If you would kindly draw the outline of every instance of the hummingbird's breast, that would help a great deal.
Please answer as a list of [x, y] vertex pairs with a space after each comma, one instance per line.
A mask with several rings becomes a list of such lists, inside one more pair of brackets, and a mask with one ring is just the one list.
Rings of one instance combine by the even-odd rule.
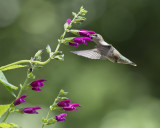
[[116, 53], [115, 55], [115, 48], [111, 45], [103, 46], [105, 45], [101, 45], [97, 46], [97, 48], [102, 56], [103, 56], [103, 60], [104, 58], [109, 60], [113, 62], [117, 62], [118, 58], [119, 59], [117, 55]]

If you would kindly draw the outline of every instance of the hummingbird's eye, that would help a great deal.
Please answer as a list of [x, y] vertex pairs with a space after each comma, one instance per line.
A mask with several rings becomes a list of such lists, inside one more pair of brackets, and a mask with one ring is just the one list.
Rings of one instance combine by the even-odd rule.
[[97, 34], [93, 35], [96, 37], [97, 37]]

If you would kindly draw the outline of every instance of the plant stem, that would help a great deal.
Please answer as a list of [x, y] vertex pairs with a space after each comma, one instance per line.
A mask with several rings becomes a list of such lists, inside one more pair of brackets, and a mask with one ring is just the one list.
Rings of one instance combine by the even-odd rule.
[[[65, 29], [62, 35], [61, 36], [61, 37], [57, 46], [55, 50], [56, 53], [58, 51], [61, 44], [63, 40], [68, 29]], [[58, 95], [59, 96], [57, 96], [52, 105], [53, 107], [55, 105], [60, 95], [60, 91]], [[70, 24], [71, 26], [72, 24], [75, 20], [80, 14], [80, 12], [78, 12], [78, 13], [73, 19]], [[52, 110], [50, 109], [52, 108], [50, 108], [47, 115], [45, 119], [48, 120], [50, 114]], [[43, 122], [42, 128], [46, 125], [44, 123]]]
[[[60, 91], [59, 93], [51, 106], [55, 105], [60, 95]], [[50, 114], [52, 110], [50, 109], [52, 108], [50, 108], [47, 115], [45, 119], [48, 120]], [[43, 128], [45, 124], [43, 122], [42, 128]]]
[[15, 62], [12, 63], [7, 65], [3, 66], [0, 67], [0, 70], [4, 70], [3, 69], [11, 66], [20, 64], [25, 63], [34, 63], [38, 64], [43, 65], [47, 64], [51, 59], [50, 57], [49, 59], [43, 62], [38, 61], [26, 60], [22, 60]]
[[[59, 42], [56, 48], [55, 52], [57, 52], [62, 42], [62, 40], [63, 40], [68, 29], [65, 29], [63, 34], [62, 34]], [[80, 14], [80, 12], [78, 12], [78, 13], [73, 19], [70, 24], [71, 26], [72, 24], [75, 20]]]
[[2, 122], [5, 122], [8, 117], [10, 113], [10, 107], [9, 109], [6, 116], [5, 117]]
[[[27, 76], [25, 80], [25, 81], [17, 96], [16, 99], [19, 98], [23, 90], [27, 84], [29, 79], [28, 78]], [[27, 73], [27, 75], [28, 75], [28, 74]]]

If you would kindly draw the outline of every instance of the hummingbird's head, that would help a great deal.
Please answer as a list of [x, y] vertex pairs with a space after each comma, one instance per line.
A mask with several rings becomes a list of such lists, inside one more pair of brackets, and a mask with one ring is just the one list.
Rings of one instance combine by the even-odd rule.
[[99, 42], [104, 41], [102, 36], [99, 34], [92, 34], [91, 37], [92, 40], [96, 42]]

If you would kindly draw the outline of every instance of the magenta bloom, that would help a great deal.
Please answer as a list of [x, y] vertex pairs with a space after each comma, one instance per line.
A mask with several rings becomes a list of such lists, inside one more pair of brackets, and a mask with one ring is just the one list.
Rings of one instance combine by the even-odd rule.
[[79, 35], [86, 37], [92, 38], [91, 37], [90, 33], [91, 34], [95, 34], [95, 32], [93, 31], [84, 30], [80, 30], [79, 33]]
[[60, 101], [57, 105], [60, 107], [70, 106], [69, 105], [70, 102], [71, 104], [71, 100], [64, 100]]
[[71, 100], [63, 100], [61, 101], [57, 104], [60, 108], [61, 107], [66, 111], [77, 111], [79, 110], [75, 108], [77, 107], [80, 107], [80, 105], [76, 103], [72, 104], [68, 104], [71, 103]]
[[80, 44], [84, 44], [87, 45], [87, 42], [85, 41], [92, 41], [91, 38], [87, 37], [76, 37], [72, 40], [75, 42]]
[[69, 45], [74, 47], [78, 47], [79, 45], [77, 42], [73, 43], [69, 42]]
[[87, 45], [87, 42], [85, 41], [92, 41], [91, 38], [87, 37], [76, 37], [72, 39], [74, 40], [73, 41], [76, 43], [70, 43], [69, 41], [69, 45], [76, 47], [80, 46], [79, 45], [79, 44], [83, 44]]
[[25, 102], [27, 102], [23, 99], [27, 97], [27, 95], [22, 95], [22, 96], [15, 100], [14, 103], [15, 106], [20, 104]]
[[66, 23], [69, 25], [71, 23], [71, 19], [67, 19]]
[[66, 116], [68, 115], [66, 113], [62, 113], [62, 114], [56, 116], [56, 120], [59, 121], [65, 121], [66, 120], [65, 117]]
[[62, 108], [66, 111], [77, 111], [79, 110], [75, 108], [78, 107], [82, 107], [78, 104], [76, 103], [74, 104], [69, 104], [69, 106], [66, 106]]
[[34, 107], [27, 107], [23, 109], [23, 112], [29, 114], [37, 114], [39, 113], [35, 110], [40, 109], [42, 108], [38, 106]]
[[37, 91], [41, 91], [40, 87], [44, 86], [44, 83], [43, 82], [47, 80], [43, 79], [38, 79], [40, 80], [33, 81], [30, 85], [32, 86], [32, 90]]

